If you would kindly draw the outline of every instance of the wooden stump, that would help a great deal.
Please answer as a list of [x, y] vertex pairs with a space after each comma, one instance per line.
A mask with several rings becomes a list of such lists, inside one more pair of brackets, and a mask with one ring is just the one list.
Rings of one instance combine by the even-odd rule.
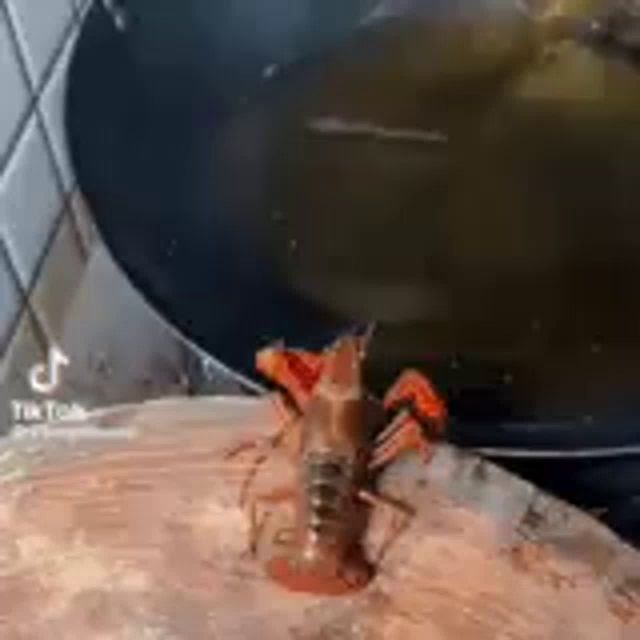
[[[418, 512], [410, 528], [392, 548], [369, 587], [353, 597], [323, 598], [285, 592], [265, 578], [260, 564], [246, 555], [248, 519], [236, 502], [247, 464], [223, 461], [221, 450], [253, 434], [269, 434], [275, 427], [275, 415], [268, 401], [249, 399], [176, 399], [108, 410], [92, 416], [85, 423], [101, 430], [85, 430], [71, 441], [69, 424], [54, 437], [54, 425], [42, 440], [24, 438], [9, 440], [0, 451], [0, 611], [1, 640], [155, 639], [296, 640], [344, 639], [461, 640], [628, 640], [640, 638], [640, 556], [594, 520], [490, 464], [443, 445], [429, 467], [411, 458], [397, 464], [383, 477], [384, 491], [415, 504]], [[291, 472], [285, 460], [274, 456], [259, 474], [255, 486], [261, 490], [286, 481]], [[368, 550], [375, 550], [388, 523], [387, 514], [374, 512], [367, 540]]]

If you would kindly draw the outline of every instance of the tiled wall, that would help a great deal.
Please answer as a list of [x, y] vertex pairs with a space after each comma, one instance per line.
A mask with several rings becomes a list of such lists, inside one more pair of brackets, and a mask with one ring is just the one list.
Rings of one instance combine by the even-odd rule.
[[10, 420], [8, 404], [12, 396], [21, 395], [23, 385], [17, 384], [15, 372], [41, 360], [62, 326], [66, 305], [83, 274], [95, 235], [79, 197], [75, 193], [75, 181], [68, 157], [63, 127], [63, 113], [66, 71], [83, 15], [88, 6], [87, 0], [0, 0], [0, 433], [6, 432]]
[[[0, 0], [0, 348], [5, 352], [20, 314], [24, 298], [33, 288], [47, 252], [57, 233], [69, 233], [79, 236], [81, 209], [79, 202], [67, 196], [73, 192], [74, 180], [67, 153], [63, 129], [63, 107], [67, 64], [78, 32], [81, 14], [88, 3], [72, 0]], [[82, 255], [78, 236], [78, 259]]]
[[60, 391], [64, 401], [78, 401], [95, 406], [162, 395], [182, 388], [184, 375], [193, 363], [181, 341], [167, 328], [132, 289], [101, 244], [78, 191], [68, 155], [63, 124], [66, 72], [89, 0], [0, 0], [0, 435], [12, 428], [11, 400], [34, 397], [27, 373], [35, 364], [45, 361], [52, 344], [61, 345], [72, 360], [66, 385]]

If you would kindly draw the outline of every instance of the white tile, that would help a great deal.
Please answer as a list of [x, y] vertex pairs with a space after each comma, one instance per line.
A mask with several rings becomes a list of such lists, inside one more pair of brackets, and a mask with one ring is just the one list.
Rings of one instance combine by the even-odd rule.
[[11, 267], [8, 254], [4, 246], [0, 243], [0, 354], [7, 343], [9, 335], [9, 331], [12, 327], [18, 314], [21, 304], [21, 294], [14, 274]]
[[70, 212], [66, 211], [62, 217], [51, 245], [47, 252], [47, 256], [30, 297], [30, 302], [42, 325], [44, 331], [48, 337], [58, 339], [69, 308], [74, 297], [86, 268], [86, 258]]
[[45, 349], [43, 341], [39, 333], [32, 314], [25, 312], [21, 315], [18, 325], [7, 350], [0, 364], [0, 435], [5, 434], [15, 422], [11, 409], [11, 400], [37, 400], [29, 384], [29, 372], [34, 365], [44, 361], [45, 357]]
[[79, 189], [76, 188], [72, 194], [70, 200], [70, 205], [76, 228], [80, 237], [85, 255], [89, 256], [100, 241], [100, 237], [87, 202]]
[[136, 402], [153, 397], [177, 395], [185, 392], [182, 384], [184, 359], [182, 345], [174, 332], [142, 298], [115, 263], [103, 245], [94, 251], [71, 303], [66, 311], [63, 334], [57, 343], [71, 361], [60, 392], [90, 408], [118, 403]]
[[48, 67], [55, 53], [57, 52], [68, 27], [75, 17], [72, 0], [5, 0], [19, 37], [20, 44], [23, 49], [29, 70], [35, 85], [39, 86], [45, 71]]
[[0, 6], [0, 86], [1, 90], [0, 107], [0, 163], [6, 153], [8, 145], [16, 130], [20, 119], [26, 110], [29, 99], [29, 95], [25, 80], [21, 72], [14, 45], [5, 15]]
[[77, 10], [81, 11], [86, 9], [86, 7], [90, 4], [90, 0], [72, 0], [73, 4]]
[[65, 192], [71, 191], [75, 180], [68, 149], [64, 119], [64, 113], [67, 83], [67, 73], [68, 67], [76, 40], [75, 33], [67, 41], [54, 69], [41, 98], [40, 106], [49, 137], [52, 143], [57, 162], [63, 182]]
[[62, 198], [56, 181], [52, 162], [41, 131], [34, 116], [32, 116], [0, 180], [0, 233], [5, 239], [21, 280], [26, 288], [30, 284], [36, 267], [52, 231], [54, 223], [62, 209]]
[[73, 3], [77, 11], [80, 18], [83, 18], [86, 14], [91, 4], [92, 4], [92, 0], [73, 0]]

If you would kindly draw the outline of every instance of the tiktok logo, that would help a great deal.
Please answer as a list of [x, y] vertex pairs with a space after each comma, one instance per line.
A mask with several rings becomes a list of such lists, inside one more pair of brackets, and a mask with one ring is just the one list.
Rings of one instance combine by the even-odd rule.
[[29, 383], [32, 390], [37, 393], [44, 395], [50, 395], [57, 389], [60, 383], [60, 374], [61, 368], [70, 365], [70, 360], [58, 347], [54, 346], [50, 348], [46, 362], [37, 364], [29, 371]]

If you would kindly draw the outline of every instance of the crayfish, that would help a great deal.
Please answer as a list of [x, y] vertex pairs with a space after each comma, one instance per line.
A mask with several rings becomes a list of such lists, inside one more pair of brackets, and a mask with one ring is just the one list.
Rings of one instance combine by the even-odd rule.
[[281, 533], [285, 538], [282, 551], [269, 558], [265, 567], [268, 576], [289, 590], [328, 595], [338, 595], [362, 589], [372, 580], [384, 550], [374, 566], [368, 560], [361, 544], [370, 507], [387, 507], [394, 515], [394, 523], [382, 547], [386, 549], [410, 521], [414, 510], [397, 500], [380, 495], [375, 489], [374, 479], [378, 472], [406, 451], [417, 451], [426, 462], [432, 457], [435, 439], [443, 434], [447, 420], [446, 405], [429, 380], [414, 369], [405, 370], [383, 399], [383, 408], [396, 416], [376, 434], [367, 408], [371, 401], [362, 383], [362, 366], [365, 347], [363, 338], [349, 335], [341, 338], [322, 353], [287, 349], [283, 346], [269, 347], [258, 352], [256, 359], [257, 369], [281, 388], [274, 396], [283, 414], [281, 428], [267, 440], [242, 442], [226, 454], [229, 459], [249, 449], [260, 450], [250, 469], [241, 492], [241, 503], [245, 502], [248, 489], [259, 468], [274, 450], [284, 451], [296, 469], [295, 486], [283, 486], [255, 496], [250, 503], [250, 550], [255, 554], [262, 527], [258, 515], [257, 504], [292, 501], [295, 517], [291, 527]]

